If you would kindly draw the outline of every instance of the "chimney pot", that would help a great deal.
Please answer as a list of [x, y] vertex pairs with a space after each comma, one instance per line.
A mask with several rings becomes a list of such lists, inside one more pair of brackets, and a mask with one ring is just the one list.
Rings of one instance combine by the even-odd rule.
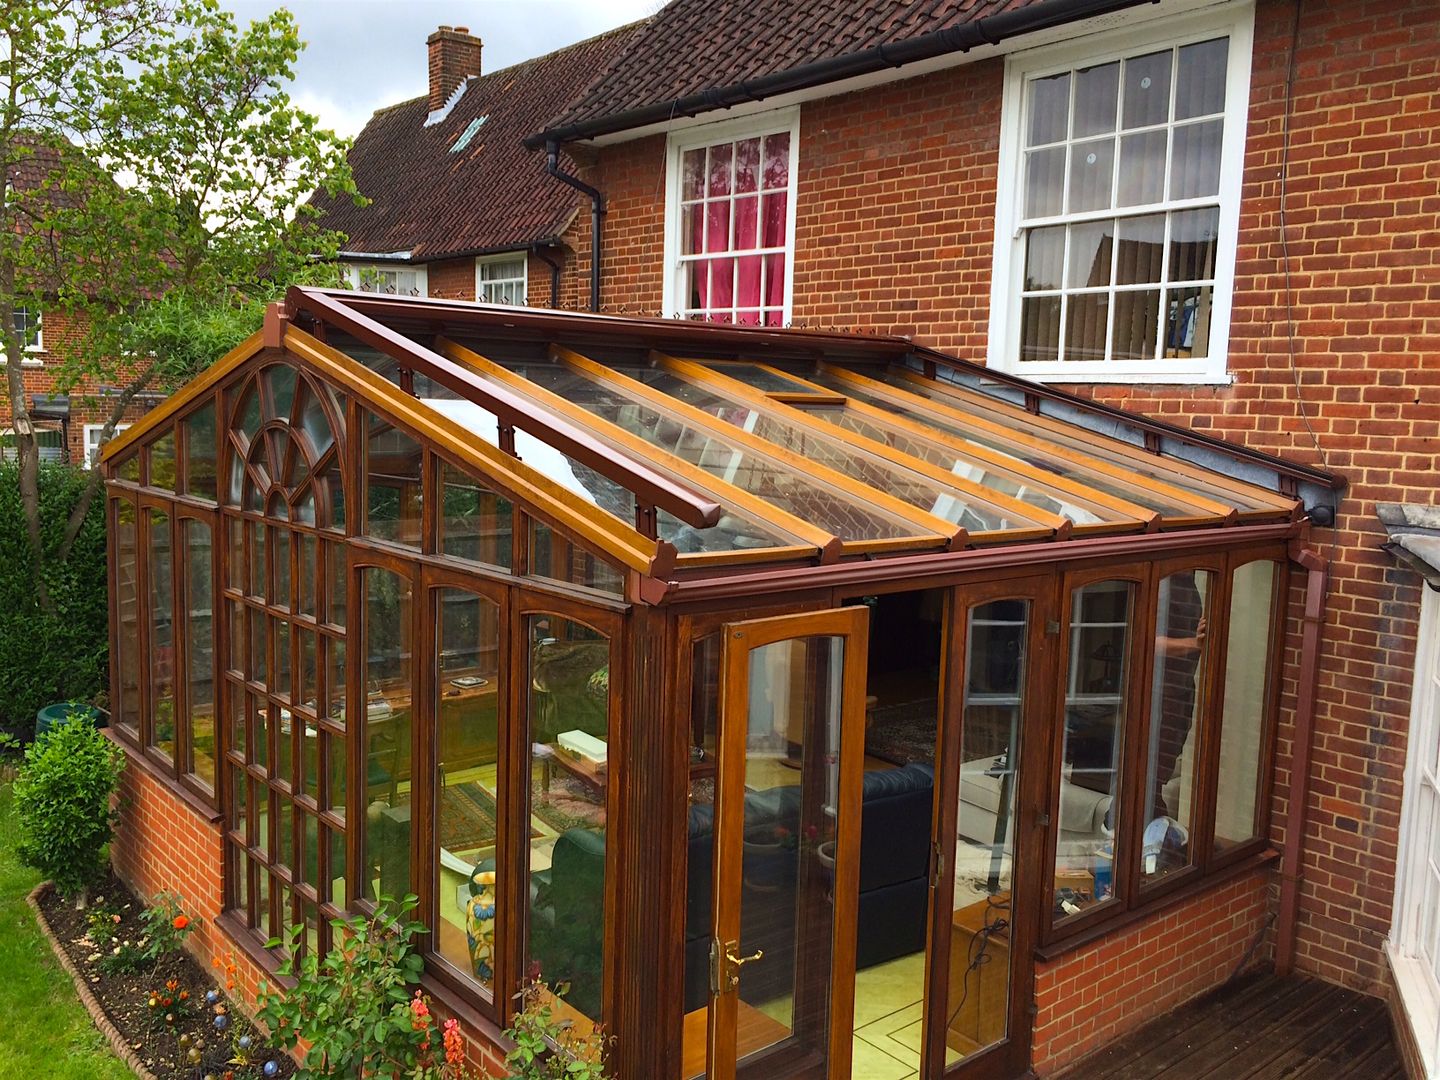
[[483, 44], [480, 38], [470, 34], [468, 28], [442, 25], [427, 38], [428, 56], [428, 105], [431, 112], [441, 109], [459, 85], [468, 79], [480, 76]]

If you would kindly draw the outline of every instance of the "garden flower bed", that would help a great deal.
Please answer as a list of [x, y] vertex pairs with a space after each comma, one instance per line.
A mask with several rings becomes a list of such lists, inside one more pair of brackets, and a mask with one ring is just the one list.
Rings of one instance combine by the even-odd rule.
[[[129, 1051], [132, 1066], [160, 1080], [267, 1080], [292, 1076], [296, 1065], [284, 1052], [269, 1045], [256, 1027], [228, 998], [222, 985], [179, 945], [189, 927], [189, 916], [163, 901], [148, 909], [113, 875], [95, 890], [89, 908], [80, 911], [50, 888], [40, 890], [37, 905], [42, 927], [123, 1041], [117, 1052]], [[163, 950], [154, 960], [146, 956], [158, 938]]]

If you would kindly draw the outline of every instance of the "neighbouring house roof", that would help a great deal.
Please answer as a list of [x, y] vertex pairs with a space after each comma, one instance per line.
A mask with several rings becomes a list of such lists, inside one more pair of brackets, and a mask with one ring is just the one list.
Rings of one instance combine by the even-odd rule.
[[325, 226], [347, 234], [346, 252], [386, 255], [404, 251], [416, 262], [468, 254], [518, 249], [557, 237], [569, 223], [577, 207], [577, 193], [544, 173], [544, 154], [524, 148], [522, 139], [566, 107], [634, 34], [634, 23], [548, 54], [468, 80], [433, 119], [425, 95], [376, 111], [356, 140], [348, 156], [360, 192], [372, 201], [359, 208], [347, 197], [316, 196]]
[[560, 142], [598, 136], [880, 70], [1113, 11], [1134, 5], [1142, 0], [802, 0], [781, 4], [754, 0], [673, 0], [640, 28], [629, 45], [574, 103], [528, 140], [533, 147], [550, 138]]
[[1400, 561], [1420, 573], [1430, 587], [1440, 592], [1440, 506], [1380, 503], [1376, 507], [1376, 514], [1389, 535], [1389, 541], [1381, 546]]

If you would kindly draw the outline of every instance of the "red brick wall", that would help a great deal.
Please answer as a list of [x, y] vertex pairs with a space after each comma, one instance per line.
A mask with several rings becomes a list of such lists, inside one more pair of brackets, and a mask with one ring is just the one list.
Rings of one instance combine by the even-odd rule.
[[461, 258], [427, 263], [427, 292], [429, 296], [448, 299], [472, 300], [476, 299], [476, 266], [474, 258]]
[[[221, 826], [206, 819], [127, 753], [129, 760], [123, 774], [117, 802], [121, 817], [111, 852], [114, 869], [143, 902], [163, 891], [177, 894], [186, 913], [201, 920], [187, 938], [187, 947], [223, 987], [225, 972], [211, 967], [216, 958], [234, 958], [236, 986], [231, 992], [232, 1000], [251, 1013], [260, 981], [268, 976], [215, 922], [223, 907]], [[472, 1064], [500, 1073], [503, 1052], [473, 1025], [462, 1022]], [[438, 1025], [451, 1015], [442, 1003], [431, 1000]]]
[[[1336, 560], [1323, 646], [1298, 958], [1300, 968], [1358, 988], [1377, 989], [1381, 978], [1380, 944], [1388, 930], [1419, 595], [1417, 579], [1377, 549], [1384, 536], [1373, 519], [1375, 501], [1434, 501], [1440, 416], [1440, 5], [1432, 0], [1311, 0], [1304, 4], [1294, 92], [1288, 209], [1296, 371], [1291, 370], [1278, 183], [1294, 3], [1290, 0], [1259, 0], [1229, 357], [1232, 386], [1079, 386], [1102, 400], [1342, 473], [1351, 482], [1334, 531], [1318, 530], [1317, 543]], [[902, 333], [970, 359], [984, 360], [989, 306], [1002, 66], [992, 60], [801, 106], [794, 311], [796, 323]], [[663, 268], [664, 138], [653, 136], [605, 148], [587, 173], [607, 196], [604, 303], [610, 311], [658, 311]], [[1275, 806], [1275, 839], [1282, 840], [1295, 686], [1285, 686]]]
[[[64, 350], [77, 344], [84, 332], [84, 322], [53, 310], [43, 313], [42, 351], [25, 353], [26, 363], [22, 365], [22, 377], [27, 403], [33, 405], [35, 394], [57, 393], [56, 379]], [[81, 463], [84, 457], [84, 424], [103, 424], [109, 419], [114, 407], [112, 398], [101, 396], [99, 383], [93, 379], [86, 379], [67, 391], [70, 399], [70, 420], [67, 445], [70, 462]], [[10, 428], [11, 416], [8, 381], [0, 378], [0, 427]], [[149, 405], [132, 403], [124, 412], [121, 422], [129, 423], [144, 415]]]
[[1033, 1068], [1039, 1075], [1050, 1075], [1129, 1030], [1220, 983], [1235, 972], [1266, 927], [1273, 874], [1267, 869], [1237, 878], [1212, 891], [1172, 906], [1145, 920], [1048, 963], [1037, 965], [1035, 991], [1037, 1011], [1034, 1031]]

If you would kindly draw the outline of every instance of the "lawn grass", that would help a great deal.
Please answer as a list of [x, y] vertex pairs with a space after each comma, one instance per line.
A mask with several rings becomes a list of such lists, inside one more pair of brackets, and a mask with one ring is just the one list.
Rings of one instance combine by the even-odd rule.
[[19, 826], [12, 812], [10, 783], [0, 784], [0, 1078], [48, 1078], [52, 1080], [123, 1080], [134, 1075], [113, 1055], [76, 997], [72, 980], [56, 961], [48, 942], [41, 934], [25, 898], [38, 882], [38, 875], [20, 864], [15, 852]]

